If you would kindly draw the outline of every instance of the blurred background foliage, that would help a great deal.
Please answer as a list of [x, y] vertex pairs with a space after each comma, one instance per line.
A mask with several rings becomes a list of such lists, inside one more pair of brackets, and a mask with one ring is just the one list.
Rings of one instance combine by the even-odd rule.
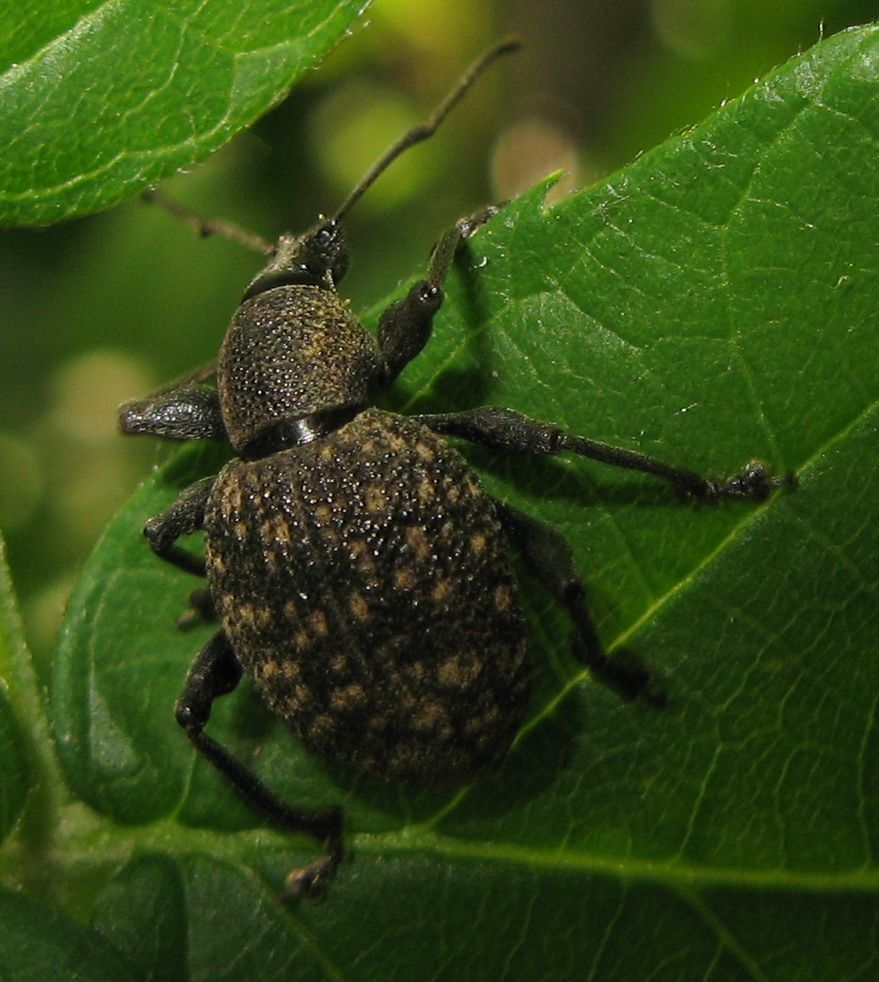
[[[308, 225], [320, 211], [331, 212], [388, 143], [427, 114], [478, 51], [506, 33], [521, 35], [524, 50], [490, 72], [432, 142], [404, 157], [361, 201], [347, 221], [353, 262], [343, 290], [361, 310], [379, 300], [424, 261], [436, 235], [454, 219], [489, 201], [507, 199], [552, 170], [567, 172], [557, 194], [588, 185], [744, 90], [754, 79], [826, 35], [875, 17], [875, 5], [862, 0], [496, 0], [483, 4], [458, 0], [375, 0], [364, 23], [274, 113], [192, 172], [166, 183], [165, 190], [206, 215], [222, 215], [269, 236]], [[123, 440], [115, 430], [115, 406], [211, 358], [259, 258], [229, 242], [199, 240], [161, 211], [133, 201], [103, 214], [47, 229], [15, 229], [0, 234], [0, 520], [32, 644], [44, 667], [77, 569], [108, 519], [146, 472], [173, 449], [152, 440]]]

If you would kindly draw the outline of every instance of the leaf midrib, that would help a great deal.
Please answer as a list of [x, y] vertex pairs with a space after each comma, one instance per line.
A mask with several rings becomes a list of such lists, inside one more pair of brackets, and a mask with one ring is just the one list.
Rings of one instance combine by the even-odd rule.
[[[662, 860], [630, 856], [622, 859], [586, 850], [525, 846], [498, 840], [465, 840], [411, 826], [390, 832], [353, 834], [346, 840], [353, 857], [419, 854], [452, 861], [487, 862], [492, 864], [614, 878], [630, 882], [649, 882], [682, 892], [690, 888], [720, 887], [802, 893], [879, 895], [879, 869], [862, 866], [843, 873], [769, 867], [757, 869], [733, 868], [685, 861], [676, 856]], [[291, 848], [300, 840], [268, 828], [251, 829], [233, 833], [179, 825], [172, 819], [165, 819], [134, 829], [94, 823], [94, 818], [83, 821], [83, 806], [76, 802], [66, 808], [71, 820], [60, 822], [61, 838], [53, 852], [53, 861], [61, 866], [82, 867], [93, 863], [96, 848], [107, 863], [127, 861], [133, 851], [151, 850], [180, 855], [199, 853], [247, 867], [254, 849], [275, 853]]]

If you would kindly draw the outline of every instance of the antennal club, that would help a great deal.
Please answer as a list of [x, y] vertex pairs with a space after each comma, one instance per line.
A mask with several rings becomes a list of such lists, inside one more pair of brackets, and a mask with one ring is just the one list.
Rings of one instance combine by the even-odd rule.
[[342, 218], [395, 159], [408, 149], [432, 136], [449, 113], [457, 104], [487, 67], [498, 58], [516, 50], [522, 45], [517, 38], [507, 38], [481, 55], [465, 72], [457, 83], [427, 121], [414, 127], [407, 132], [382, 155], [361, 180], [336, 212], [331, 221], [335, 223], [339, 222]]

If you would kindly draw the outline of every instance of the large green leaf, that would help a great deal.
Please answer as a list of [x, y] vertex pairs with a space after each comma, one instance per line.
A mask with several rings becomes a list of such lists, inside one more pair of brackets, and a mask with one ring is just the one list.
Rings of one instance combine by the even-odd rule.
[[136, 0], [30, 0], [26, 18], [18, 6], [6, 3], [0, 12], [0, 136], [5, 149], [0, 164], [0, 224], [49, 223], [104, 208], [208, 155], [284, 97], [294, 82], [330, 50], [369, 0], [178, 0], [145, 4]]
[[478, 235], [454, 276], [429, 349], [406, 372], [395, 406], [443, 409], [494, 402], [712, 473], [730, 472], [755, 455], [799, 476], [799, 487], [762, 505], [728, 503], [715, 509], [678, 503], [667, 489], [581, 461], [503, 459], [473, 452], [490, 490], [562, 528], [590, 587], [590, 606], [610, 649], [634, 651], [662, 675], [670, 703], [662, 712], [625, 705], [588, 679], [567, 653], [567, 626], [539, 583], [528, 587], [536, 677], [531, 717], [500, 771], [452, 793], [411, 795], [399, 788], [369, 788], [310, 759], [245, 687], [217, 705], [210, 730], [253, 763], [273, 788], [300, 805], [345, 804], [352, 850], [324, 904], [284, 911], [274, 899], [286, 871], [315, 850], [264, 828], [176, 733], [170, 712], [191, 657], [207, 633], [172, 628], [191, 583], [150, 556], [137, 530], [190, 480], [218, 464], [213, 450], [184, 453], [140, 490], [105, 533], [72, 600], [56, 668], [51, 707], [68, 784], [99, 814], [100, 833], [66, 829], [57, 873], [95, 867], [93, 925], [147, 973], [184, 977], [496, 978], [500, 977], [831, 978], [875, 975], [877, 792], [876, 692], [879, 688], [879, 535], [876, 531], [879, 357], [875, 334], [879, 287], [879, 29], [865, 28], [832, 38], [797, 58], [696, 129], [674, 138], [605, 183], [545, 210], [539, 189], [514, 203]]

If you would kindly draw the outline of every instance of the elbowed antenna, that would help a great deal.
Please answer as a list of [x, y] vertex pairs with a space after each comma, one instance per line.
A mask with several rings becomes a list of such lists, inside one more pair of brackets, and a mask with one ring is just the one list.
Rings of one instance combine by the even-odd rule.
[[[382, 155], [361, 180], [330, 219], [320, 222], [318, 229], [337, 226], [341, 219], [390, 164], [406, 150], [430, 137], [486, 68], [499, 57], [517, 50], [522, 45], [518, 39], [512, 37], [503, 40], [485, 52], [466, 70], [457, 83], [427, 121], [409, 130]], [[144, 200], [156, 204], [191, 226], [202, 237], [218, 235], [264, 255], [273, 256], [277, 253], [278, 245], [235, 223], [220, 219], [207, 219], [154, 189], [148, 189], [141, 194]]]
[[499, 57], [517, 50], [521, 45], [519, 39], [512, 37], [503, 40], [480, 56], [464, 73], [457, 83], [427, 121], [412, 128], [391, 146], [375, 163], [347, 197], [328, 222], [337, 224], [365, 192], [393, 161], [409, 148], [431, 137], [449, 113], [457, 104], [487, 67]]

